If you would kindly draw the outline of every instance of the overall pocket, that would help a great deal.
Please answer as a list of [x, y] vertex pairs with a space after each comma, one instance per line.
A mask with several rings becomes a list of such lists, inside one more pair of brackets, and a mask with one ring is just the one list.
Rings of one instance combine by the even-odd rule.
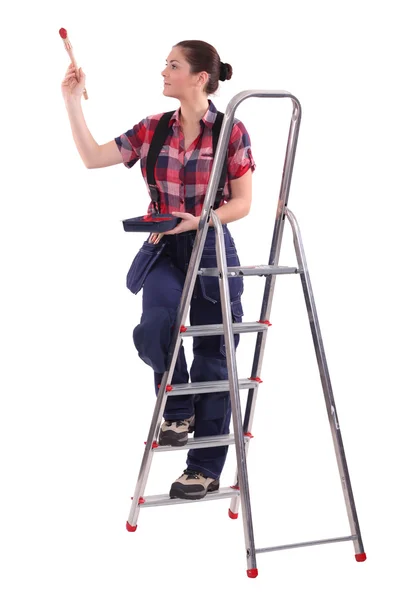
[[[214, 303], [220, 302], [219, 276], [207, 276], [198, 276], [200, 287], [200, 292], [204, 298]], [[244, 289], [243, 281], [243, 277], [229, 277], [228, 280], [231, 301], [233, 300], [240, 299]], [[217, 268], [217, 262], [215, 250], [210, 254], [205, 251], [200, 261], [199, 268]], [[226, 252], [226, 253], [227, 266], [240, 266], [240, 262], [236, 252]]]
[[[217, 276], [198, 276], [200, 292], [204, 298], [214, 303], [220, 302], [219, 279]], [[215, 232], [213, 228], [210, 228], [207, 233], [207, 237], [205, 243], [202, 256], [200, 261], [199, 268], [217, 268], [217, 260], [215, 242]], [[224, 228], [225, 232], [224, 237], [227, 266], [241, 266], [234, 241], [228, 229]], [[231, 301], [239, 300], [244, 290], [243, 277], [228, 277]]]
[[165, 242], [154, 244], [145, 241], [133, 260], [126, 277], [126, 286], [133, 294], [137, 294], [142, 288], [147, 275], [167, 243]]
[[[231, 304], [232, 322], [235, 323], [242, 322], [242, 318], [244, 313], [240, 298], [235, 300], [231, 300]], [[224, 337], [222, 334], [220, 345], [220, 353], [226, 358], [226, 351]], [[235, 348], [238, 346], [240, 337], [239, 334], [234, 334]]]

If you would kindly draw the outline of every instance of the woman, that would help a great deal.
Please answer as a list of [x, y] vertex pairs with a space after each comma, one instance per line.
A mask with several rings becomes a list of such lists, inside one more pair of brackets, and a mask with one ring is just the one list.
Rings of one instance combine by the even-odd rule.
[[[163, 71], [164, 95], [179, 99], [180, 105], [171, 118], [169, 133], [157, 160], [155, 176], [160, 195], [161, 212], [174, 214], [182, 219], [178, 225], [163, 236], [152, 234], [135, 257], [128, 275], [128, 287], [134, 294], [143, 288], [143, 311], [140, 323], [134, 328], [133, 339], [141, 359], [153, 368], [156, 394], [164, 372], [173, 329], [213, 162], [212, 129], [218, 110], [207, 96], [217, 91], [218, 81], [232, 78], [232, 66], [222, 63], [214, 47], [200, 40], [181, 41], [172, 48]], [[146, 117], [131, 129], [101, 146], [96, 143], [86, 126], [81, 107], [81, 97], [85, 84], [85, 76], [80, 68], [78, 82], [71, 64], [61, 85], [76, 146], [87, 168], [99, 168], [121, 163], [130, 169], [140, 158], [142, 173], [146, 182], [146, 159], [155, 127], [163, 113]], [[195, 437], [229, 434], [231, 411], [229, 392], [168, 397], [159, 438], [160, 445], [185, 445], [188, 440], [188, 433], [194, 431]], [[248, 134], [243, 124], [235, 117], [228, 147], [228, 167], [223, 198], [216, 212], [223, 225], [228, 266], [240, 265], [234, 241], [226, 225], [249, 214], [252, 192], [252, 173], [255, 168]], [[228, 446], [189, 450], [187, 458], [187, 468], [171, 486], [170, 497], [198, 499], [219, 488], [219, 480], [226, 458]], [[224, 336], [205, 336], [193, 338], [194, 358], [190, 372], [192, 382], [228, 379]], [[190, 325], [222, 323], [218, 277], [197, 277], [190, 308]], [[242, 321], [241, 297], [243, 290], [243, 278], [229, 278], [233, 322]], [[216, 267], [215, 231], [211, 219], [199, 267]], [[184, 350], [181, 344], [172, 380], [176, 384], [189, 382]], [[235, 349], [240, 340], [235, 334]]]

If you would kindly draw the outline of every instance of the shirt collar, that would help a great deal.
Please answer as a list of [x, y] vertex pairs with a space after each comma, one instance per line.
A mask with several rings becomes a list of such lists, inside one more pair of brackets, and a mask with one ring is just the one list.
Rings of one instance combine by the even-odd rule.
[[[217, 109], [213, 103], [210, 99], [208, 99], [209, 107], [206, 112], [200, 120], [205, 126], [211, 129], [216, 119], [217, 113]], [[173, 114], [170, 120], [169, 125], [176, 123], [179, 127], [180, 123], [180, 106]]]

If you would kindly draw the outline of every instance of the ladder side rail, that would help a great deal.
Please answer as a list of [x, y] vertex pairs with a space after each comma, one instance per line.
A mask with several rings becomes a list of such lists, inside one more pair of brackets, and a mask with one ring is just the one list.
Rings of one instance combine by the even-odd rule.
[[[268, 264], [278, 266], [283, 235], [285, 215], [285, 209], [288, 203], [291, 182], [302, 114], [300, 102], [294, 96], [290, 95], [293, 106], [282, 174], [279, 196]], [[271, 311], [274, 292], [276, 275], [266, 275], [264, 290], [260, 315], [260, 321], [269, 321]], [[255, 345], [255, 349], [251, 373], [251, 378], [260, 378], [268, 330], [266, 330], [257, 334]], [[249, 389], [244, 416], [243, 427], [243, 432], [251, 432], [254, 416], [258, 390], [258, 388]], [[231, 502], [229, 512], [231, 516], [237, 515], [240, 503], [240, 497], [234, 497]], [[246, 444], [246, 457], [249, 449]]]
[[351, 483], [345, 453], [329, 372], [313, 293], [300, 230], [296, 219], [292, 211], [286, 209], [288, 219], [292, 228], [295, 248], [298, 263], [301, 270], [300, 274], [311, 330], [327, 411], [340, 476], [351, 533], [357, 537], [354, 543], [356, 558], [364, 555], [364, 551]]
[[224, 333], [231, 405], [235, 440], [235, 447], [239, 481], [240, 495], [243, 499], [243, 522], [248, 573], [257, 573], [256, 556], [254, 538], [247, 467], [246, 463], [245, 442], [244, 442], [239, 388], [234, 336], [233, 334], [230, 295], [227, 271], [227, 263], [225, 249], [224, 235], [221, 222], [216, 212], [212, 210], [212, 217], [216, 233], [216, 245], [217, 263], [220, 275], [219, 282]]
[[[293, 101], [293, 109], [289, 132], [281, 183], [276, 216], [272, 240], [269, 260], [268, 264], [277, 266], [279, 262], [280, 253], [283, 235], [285, 215], [285, 209], [288, 203], [289, 194], [301, 119], [301, 108], [298, 102]], [[265, 285], [260, 316], [261, 321], [269, 320], [271, 312], [275, 285], [276, 275], [267, 275]], [[256, 347], [251, 374], [253, 378], [260, 376], [268, 329], [257, 335]], [[246, 407], [247, 420], [244, 424], [247, 428], [251, 428], [254, 411]]]

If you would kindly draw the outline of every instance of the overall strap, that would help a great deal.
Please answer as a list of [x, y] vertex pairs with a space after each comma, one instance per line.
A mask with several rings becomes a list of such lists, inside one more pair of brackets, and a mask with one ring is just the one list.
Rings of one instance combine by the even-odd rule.
[[[227, 171], [227, 163], [228, 149], [227, 151], [221, 173], [220, 179], [213, 208], [214, 210], [218, 208], [220, 204], [222, 199], [225, 182]], [[216, 119], [214, 124], [212, 128], [213, 146], [213, 156], [215, 157], [217, 145], [224, 116], [225, 115], [218, 110]]]
[[169, 121], [175, 111], [171, 111], [163, 114], [158, 123], [154, 132], [147, 157], [146, 166], [146, 170], [147, 182], [149, 186], [153, 206], [155, 213], [159, 214], [161, 211], [159, 191], [156, 185], [154, 173], [156, 162], [162, 147], [168, 135], [169, 129]]
[[[161, 209], [159, 191], [156, 184], [154, 172], [157, 159], [167, 137], [169, 132], [169, 122], [171, 117], [175, 111], [171, 111], [163, 114], [158, 123], [154, 132], [147, 157], [146, 166], [146, 172], [147, 182], [150, 189], [151, 199], [155, 213], [159, 214]], [[219, 207], [223, 193], [227, 170], [227, 155], [224, 162], [213, 208], [215, 209]], [[215, 123], [212, 128], [213, 155], [215, 156], [219, 136], [224, 114], [218, 111]]]

